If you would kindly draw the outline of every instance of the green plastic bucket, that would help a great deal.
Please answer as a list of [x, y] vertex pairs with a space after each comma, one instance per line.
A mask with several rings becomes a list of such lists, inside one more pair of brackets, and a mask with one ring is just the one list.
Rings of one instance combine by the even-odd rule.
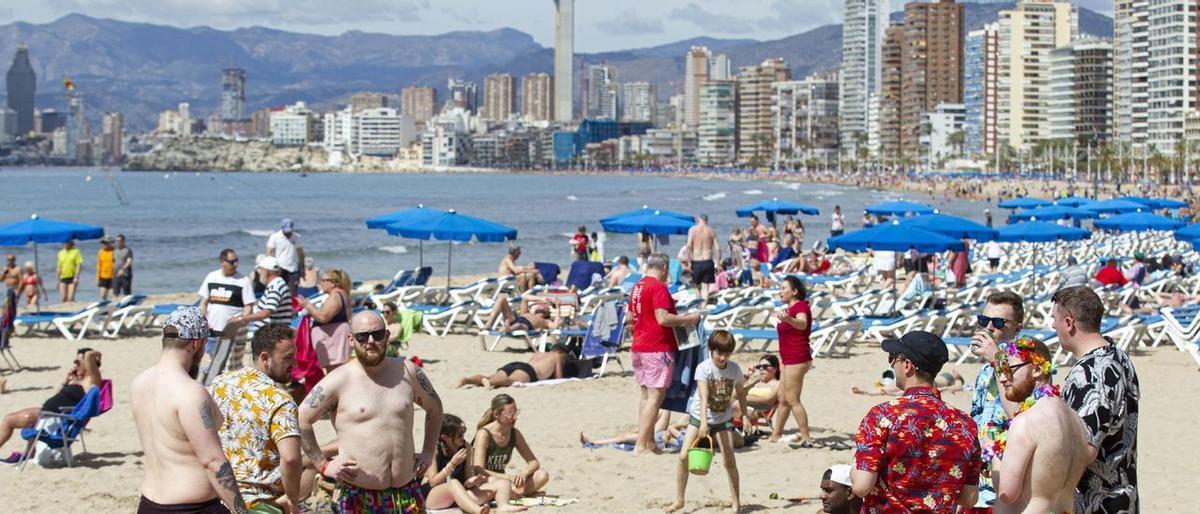
[[700, 439], [699, 437], [694, 441], [692, 446], [687, 450], [688, 464], [689, 473], [700, 475], [706, 475], [710, 468], [714, 453], [712, 449], [713, 443], [711, 436], [706, 436], [709, 448], [701, 448], [696, 446]]

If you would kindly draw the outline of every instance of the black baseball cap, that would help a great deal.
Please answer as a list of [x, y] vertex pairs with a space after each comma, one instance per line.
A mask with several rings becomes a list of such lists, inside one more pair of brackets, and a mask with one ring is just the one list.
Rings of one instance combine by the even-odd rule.
[[940, 337], [932, 333], [924, 331], [913, 331], [905, 334], [898, 339], [894, 338], [885, 339], [882, 343], [882, 348], [885, 352], [900, 354], [910, 360], [917, 369], [933, 374], [939, 373], [942, 367], [949, 359], [948, 351], [944, 342]]

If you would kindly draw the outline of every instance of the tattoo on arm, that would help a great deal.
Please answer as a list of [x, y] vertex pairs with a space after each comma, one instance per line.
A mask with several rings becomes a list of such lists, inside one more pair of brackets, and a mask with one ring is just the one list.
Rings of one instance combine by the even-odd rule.
[[435, 400], [440, 401], [438, 394], [425, 374], [420, 368], [416, 368], [415, 375], [418, 382], [424, 391]]
[[323, 386], [317, 385], [309, 395], [306, 401], [309, 408], [318, 409], [324, 402], [325, 396]]
[[220, 485], [233, 494], [234, 501], [233, 512], [240, 514], [250, 512], [240, 494], [235, 476], [230, 463], [226, 461], [219, 469], [216, 474], [217, 481]]
[[204, 428], [208, 430], [211, 430], [215, 428], [215, 424], [211, 409], [210, 401], [207, 397], [202, 403], [200, 407], [200, 415]]
[[302, 428], [300, 431], [302, 449], [304, 453], [309, 459], [312, 464], [319, 469], [321, 465], [325, 460], [325, 457], [316, 438], [315, 431], [311, 428]]

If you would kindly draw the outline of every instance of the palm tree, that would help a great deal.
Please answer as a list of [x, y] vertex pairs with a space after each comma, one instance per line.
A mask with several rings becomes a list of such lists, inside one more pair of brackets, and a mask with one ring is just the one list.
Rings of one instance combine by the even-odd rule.
[[965, 132], [961, 130], [957, 130], [948, 135], [947, 143], [956, 149], [956, 155], [960, 158], [964, 157], [963, 152], [965, 141]]

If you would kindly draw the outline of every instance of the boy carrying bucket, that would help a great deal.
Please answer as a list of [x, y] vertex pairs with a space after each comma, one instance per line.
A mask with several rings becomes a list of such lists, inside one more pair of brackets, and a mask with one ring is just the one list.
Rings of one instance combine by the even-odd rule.
[[[739, 365], [729, 359], [735, 348], [734, 336], [724, 330], [716, 330], [710, 336], [707, 343], [709, 358], [696, 366], [695, 377], [698, 386], [688, 403], [690, 421], [684, 437], [677, 468], [677, 499], [666, 511], [671, 512], [683, 508], [689, 471], [701, 475], [706, 474], [712, 457], [712, 435], [716, 435], [729, 479], [734, 512], [740, 511], [739, 476], [735, 461], [733, 431], [734, 399], [739, 400], [738, 406], [746, 406], [746, 393], [743, 374]], [[706, 439], [710, 449], [694, 447], [699, 439]]]

